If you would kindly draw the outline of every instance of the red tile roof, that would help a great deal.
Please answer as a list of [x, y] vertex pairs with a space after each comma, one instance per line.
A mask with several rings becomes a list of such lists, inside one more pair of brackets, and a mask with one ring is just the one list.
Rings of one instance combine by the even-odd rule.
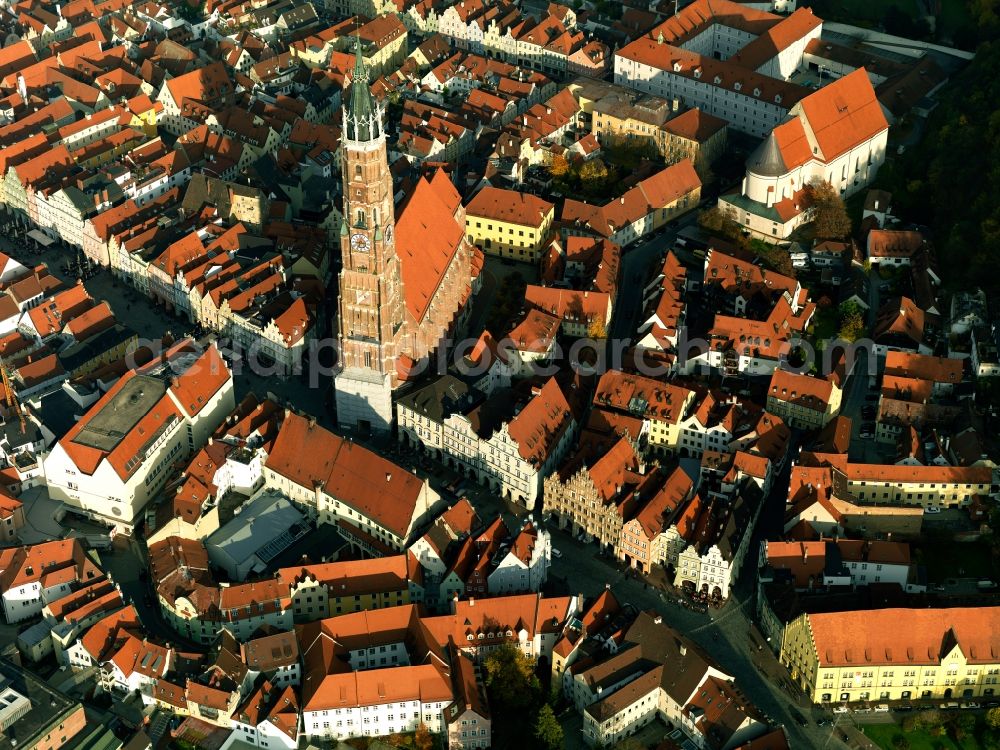
[[554, 211], [554, 205], [530, 193], [525, 193], [488, 186], [481, 189], [466, 206], [466, 214], [470, 217], [476, 217], [537, 228], [541, 226], [545, 220]]
[[885, 609], [816, 614], [807, 615], [820, 667], [853, 666], [860, 668], [876, 665], [937, 665], [957, 645], [969, 664], [995, 663], [1000, 652], [1000, 630], [996, 626], [1000, 613], [998, 607], [956, 608], [943, 609]]
[[285, 417], [266, 464], [268, 468], [311, 491], [320, 483], [325, 492], [402, 538], [406, 537], [417, 506], [425, 490], [425, 483], [408, 471], [362, 446], [344, 439], [293, 413], [288, 413]]
[[819, 156], [829, 162], [888, 129], [888, 125], [865, 68], [860, 68], [814, 92], [802, 100], [799, 107], [808, 123], [819, 148]]
[[558, 444], [567, 430], [571, 429], [574, 422], [570, 407], [556, 379], [552, 376], [520, 412], [507, 425], [508, 434], [517, 445], [520, 456], [538, 469], [544, 464]]
[[465, 239], [465, 227], [455, 219], [455, 207], [460, 201], [456, 190], [448, 178], [435, 175], [432, 180], [422, 177], [399, 212], [396, 224], [396, 244], [401, 266], [401, 273], [408, 312], [416, 322], [423, 320], [440, 285]]

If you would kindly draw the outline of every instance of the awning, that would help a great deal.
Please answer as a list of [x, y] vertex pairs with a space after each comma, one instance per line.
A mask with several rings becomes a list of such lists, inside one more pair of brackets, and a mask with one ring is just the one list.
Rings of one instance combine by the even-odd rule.
[[51, 246], [55, 241], [39, 229], [33, 229], [27, 233], [29, 237], [45, 247]]

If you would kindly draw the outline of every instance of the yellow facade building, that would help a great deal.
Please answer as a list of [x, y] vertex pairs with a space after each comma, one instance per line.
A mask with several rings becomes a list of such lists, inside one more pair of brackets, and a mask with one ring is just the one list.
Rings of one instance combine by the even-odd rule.
[[863, 702], [965, 699], [995, 696], [1000, 684], [1000, 607], [936, 609], [905, 609], [899, 608], [801, 615], [786, 626], [779, 659], [789, 669], [793, 679], [816, 704]]
[[480, 247], [488, 254], [523, 262], [537, 263], [550, 238], [554, 216], [554, 205], [532, 194], [485, 186], [466, 207], [466, 233], [470, 242]]

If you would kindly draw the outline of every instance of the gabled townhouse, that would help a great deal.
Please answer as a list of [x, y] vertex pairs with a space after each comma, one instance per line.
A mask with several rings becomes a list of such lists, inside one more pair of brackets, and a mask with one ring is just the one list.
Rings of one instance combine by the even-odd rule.
[[299, 722], [299, 704], [295, 689], [289, 686], [282, 688], [265, 679], [258, 688], [238, 706], [231, 718], [232, 733], [220, 750], [225, 750], [234, 742], [242, 742], [260, 748], [293, 750], [297, 745]]
[[726, 600], [740, 572], [748, 551], [755, 524], [763, 503], [762, 489], [754, 482], [745, 479], [732, 493], [721, 494], [710, 491], [705, 498], [683, 550], [678, 554], [674, 582], [676, 587], [717, 599]]
[[764, 733], [767, 725], [734, 684], [734, 678], [727, 674], [698, 646], [664, 624], [659, 616], [644, 611], [638, 616], [624, 634], [617, 652], [586, 668], [573, 671], [572, 697], [577, 708], [583, 715], [583, 740], [588, 747], [615, 744], [657, 719], [668, 721], [682, 732], [676, 737], [706, 750], [722, 750]]
[[573, 535], [590, 541], [595, 540], [604, 548], [615, 549], [620, 540], [625, 517], [641, 496], [657, 486], [657, 470], [646, 467], [629, 437], [601, 436], [589, 432], [582, 434], [580, 444], [561, 466], [545, 480], [543, 508], [562, 529], [570, 529]]
[[530, 377], [536, 373], [535, 368], [546, 365], [555, 354], [557, 346], [557, 336], [563, 323], [562, 319], [532, 306], [521, 321], [509, 332], [501, 344], [505, 345], [503, 354], [510, 357], [513, 377]]
[[157, 95], [157, 101], [163, 105], [163, 111], [157, 123], [172, 134], [180, 136], [201, 124], [214, 112], [232, 104], [235, 96], [235, 87], [222, 62], [217, 61], [200, 68], [165, 81]]
[[100, 568], [77, 539], [47, 542], [31, 546], [6, 548], [0, 554], [0, 591], [5, 619], [9, 623], [19, 622], [40, 614], [48, 603], [58, 600], [102, 577]]
[[641, 238], [656, 231], [699, 205], [702, 185], [690, 159], [684, 159], [641, 181], [618, 198], [599, 206], [571, 199], [565, 199], [560, 216], [561, 230], [564, 237], [576, 235], [603, 237], [625, 248]]
[[499, 390], [487, 399], [454, 376], [446, 375], [400, 398], [397, 404], [397, 418], [401, 432], [412, 444], [431, 451], [472, 478], [493, 488], [505, 496], [532, 508], [541, 493], [543, 480], [565, 453], [576, 431], [576, 419], [561, 387], [553, 376], [540, 386], [529, 383], [517, 389]]
[[572, 683], [571, 667], [579, 660], [589, 660], [593, 653], [612, 648], [624, 625], [635, 616], [631, 605], [621, 605], [610, 590], [606, 588], [591, 601], [578, 603], [575, 617], [566, 626], [552, 649], [552, 679], [558, 683], [560, 689], [565, 694]]
[[842, 395], [840, 387], [831, 378], [819, 378], [806, 374], [793, 372], [778, 368], [774, 372], [768, 387], [766, 409], [771, 413], [779, 417], [792, 428], [809, 430], [822, 428], [839, 414]]
[[815, 591], [837, 587], [865, 586], [874, 583], [894, 583], [907, 592], [922, 592], [927, 586], [921, 582], [917, 566], [911, 561], [910, 546], [904, 542], [820, 538], [810, 541], [764, 542], [761, 551], [760, 582], [789, 581], [797, 590]]
[[491, 562], [492, 571], [488, 572], [487, 581], [487, 590], [491, 596], [540, 591], [547, 578], [551, 557], [551, 536], [543, 527], [537, 527], [529, 521], [513, 537], [506, 548], [502, 546], [497, 556]]
[[663, 565], [676, 558], [676, 553], [671, 547], [672, 540], [668, 533], [677, 514], [693, 496], [696, 486], [687, 474], [678, 468], [669, 473], [660, 469], [660, 485], [653, 484], [624, 518], [619, 542], [616, 546], [616, 555], [628, 565], [643, 572], [649, 572], [654, 564]]
[[482, 526], [481, 521], [467, 499], [463, 498], [439, 516], [424, 535], [410, 545], [408, 552], [413, 555], [422, 569], [422, 574], [425, 605], [432, 611], [449, 602], [450, 598], [447, 592], [441, 592], [442, 579], [447, 575], [455, 556], [468, 538]]
[[636, 333], [637, 348], [644, 352], [651, 352], [668, 358], [668, 368], [672, 370], [680, 335], [685, 326], [686, 316], [685, 294], [687, 287], [686, 269], [672, 252], [668, 252], [661, 270], [646, 281], [642, 291], [642, 307], [639, 326]]
[[[643, 447], [660, 455], [676, 453], [681, 447], [681, 424], [690, 417], [696, 400], [696, 392], [690, 389], [651, 378], [615, 370], [609, 370], [601, 376], [596, 388], [593, 401], [594, 405], [604, 410], [627, 415], [643, 420]], [[632, 435], [633, 440], [639, 440], [640, 435]]]

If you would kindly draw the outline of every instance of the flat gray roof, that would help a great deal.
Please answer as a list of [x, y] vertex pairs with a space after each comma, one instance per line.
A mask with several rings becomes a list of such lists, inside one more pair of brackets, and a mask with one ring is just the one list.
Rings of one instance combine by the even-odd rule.
[[137, 375], [127, 382], [116, 395], [95, 414], [91, 417], [75, 438], [74, 442], [106, 452], [111, 452], [145, 415], [149, 413], [166, 393], [167, 383], [162, 379], [145, 375]]
[[[304, 517], [284, 495], [270, 490], [265, 490], [246, 503], [233, 519], [205, 539], [207, 548], [216, 547], [238, 564], [244, 562], [260, 552], [263, 563], [265, 557], [274, 557], [300, 535], [297, 531], [304, 533], [308, 525]], [[281, 549], [269, 555], [273, 550], [264, 550], [276, 542]]]

